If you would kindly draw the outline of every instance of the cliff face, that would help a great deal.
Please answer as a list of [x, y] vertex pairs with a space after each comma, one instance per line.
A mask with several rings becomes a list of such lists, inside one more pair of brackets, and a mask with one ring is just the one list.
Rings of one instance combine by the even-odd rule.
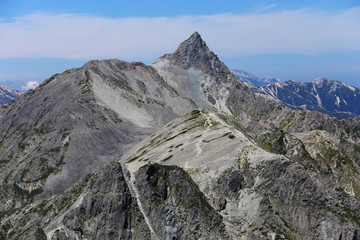
[[186, 173], [181, 168], [169, 167], [158, 165], [148, 165], [140, 169], [136, 176], [137, 181], [135, 185], [126, 179], [127, 172], [117, 163], [112, 163], [103, 170], [73, 187], [69, 190], [55, 197], [43, 200], [2, 215], [1, 229], [0, 236], [5, 239], [151, 239], [202, 239], [228, 239], [221, 217], [207, 202], [204, 196]]
[[271, 103], [257, 97], [245, 84], [241, 83], [207, 46], [198, 33], [194, 34], [182, 43], [174, 53], [165, 55], [154, 62], [153, 66], [136, 65], [118, 60], [92, 61], [79, 68], [52, 77], [35, 90], [29, 92], [0, 110], [1, 145], [0, 158], [1, 194], [0, 238], [6, 239], [228, 239], [359, 239], [360, 223], [360, 172], [359, 119], [338, 120], [322, 113], [303, 111], [293, 111], [284, 106]]

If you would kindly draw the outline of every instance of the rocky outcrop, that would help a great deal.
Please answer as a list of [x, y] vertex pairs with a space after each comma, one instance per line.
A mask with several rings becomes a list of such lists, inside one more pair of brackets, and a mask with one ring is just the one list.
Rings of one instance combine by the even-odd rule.
[[3, 239], [100, 239], [148, 239], [151, 234], [138, 207], [136, 200], [131, 194], [124, 177], [120, 164], [116, 163], [112, 163], [108, 167], [74, 186], [66, 192], [55, 197], [43, 200], [17, 210], [5, 213], [2, 215], [0, 235]]
[[[156, 164], [150, 164], [139, 169], [136, 174], [136, 181], [135, 186], [138, 190], [139, 194], [139, 202], [141, 200], [144, 213], [150, 220], [157, 239], [229, 239], [224, 226], [221, 215], [208, 203], [204, 195], [184, 170], [175, 166], [167, 166]], [[156, 222], [151, 219], [158, 219]]]
[[[140, 195], [133, 195], [129, 184], [123, 174], [125, 170], [117, 163], [112, 163], [103, 170], [76, 185], [64, 193], [52, 198], [41, 201], [19, 209], [2, 214], [0, 225], [0, 238], [6, 239], [123, 239], [229, 239], [222, 222], [222, 217], [210, 205], [203, 194], [185, 171], [179, 168], [154, 164], [145, 166], [136, 173], [136, 188]], [[138, 202], [142, 203], [140, 209]]]

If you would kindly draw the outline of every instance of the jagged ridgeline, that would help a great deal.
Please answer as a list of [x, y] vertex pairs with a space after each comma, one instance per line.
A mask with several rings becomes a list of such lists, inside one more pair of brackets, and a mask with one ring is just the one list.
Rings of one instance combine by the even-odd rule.
[[304, 109], [322, 112], [340, 118], [347, 118], [360, 115], [360, 105], [358, 104], [360, 100], [360, 89], [340, 82], [334, 81], [324, 78], [320, 78], [310, 82], [301, 82], [290, 81], [274, 83], [263, 86], [251, 88], [258, 95], [268, 100], [282, 103], [294, 109]]
[[118, 60], [90, 61], [81, 68], [69, 70], [51, 77], [35, 90], [28, 92], [15, 101], [0, 109], [0, 239], [211, 239], [360, 239], [360, 118], [340, 120], [318, 112], [292, 110], [283, 105], [268, 102], [258, 97], [229, 70], [209, 48], [198, 33], [193, 33], [174, 53], [162, 56], [150, 66], [136, 62], [130, 63]]

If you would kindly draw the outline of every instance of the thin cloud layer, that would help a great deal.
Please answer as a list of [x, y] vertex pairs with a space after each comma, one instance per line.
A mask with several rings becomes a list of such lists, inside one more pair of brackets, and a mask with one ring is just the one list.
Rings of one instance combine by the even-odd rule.
[[115, 57], [126, 59], [139, 58], [155, 58], [167, 51], [172, 52], [181, 41], [195, 31], [200, 31], [212, 50], [219, 54], [225, 55], [277, 53], [314, 54], [330, 51], [360, 51], [360, 32], [358, 28], [360, 24], [360, 7], [340, 12], [315, 12], [307, 9], [242, 15], [226, 14], [203, 16], [191, 16], [155, 18], [105, 18], [85, 15], [63, 14], [55, 14], [40, 12], [15, 18], [13, 22], [0, 22], [0, 58], [31, 58], [42, 57], [76, 59], [109, 58]]

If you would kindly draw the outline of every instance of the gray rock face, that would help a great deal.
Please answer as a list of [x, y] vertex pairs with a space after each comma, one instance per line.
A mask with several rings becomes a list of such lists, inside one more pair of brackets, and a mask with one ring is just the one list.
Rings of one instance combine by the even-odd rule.
[[84, 197], [80, 205], [72, 211], [66, 214], [62, 221], [66, 230], [70, 231], [79, 238], [86, 239], [140, 239], [145, 238], [150, 235], [143, 217], [137, 205], [136, 201], [131, 194], [123, 175], [121, 166], [114, 163], [103, 171], [95, 175], [91, 178], [87, 188], [83, 190]]
[[[334, 180], [332, 177], [328, 177], [308, 171], [299, 166], [293, 165], [288, 166], [280, 162], [274, 162], [267, 166], [267, 171], [264, 176], [266, 180], [259, 187], [267, 197], [262, 200], [262, 211], [267, 215], [269, 228], [273, 223], [280, 233], [285, 229], [288, 236], [293, 236], [297, 239], [356, 239], [359, 226], [357, 222], [359, 218], [359, 210], [360, 204], [358, 200], [350, 198], [333, 184]], [[342, 222], [342, 216], [346, 216], [349, 221]]]
[[[64, 193], [59, 195], [54, 198], [49, 198], [16, 210], [12, 216], [6, 214], [2, 216], [0, 236], [4, 239], [95, 239], [146, 239], [151, 235], [148, 228], [134, 198], [131, 194], [123, 175], [121, 166], [117, 163], [112, 163], [103, 170], [73, 187]], [[23, 229], [20, 232], [14, 229]]]
[[[177, 167], [154, 164], [142, 167], [136, 174], [136, 181], [135, 185], [139, 192], [140, 199], [145, 213], [150, 220], [156, 236], [160, 239], [229, 239], [224, 226], [221, 215], [214, 210], [198, 187], [183, 169]], [[157, 221], [152, 220], [157, 218]]]
[[[73, 187], [68, 191], [51, 199], [41, 201], [2, 216], [0, 236], [5, 239], [26, 239], [30, 238], [45, 239], [148, 239], [152, 237], [156, 239], [229, 239], [222, 222], [222, 217], [209, 204], [204, 196], [185, 171], [179, 168], [157, 165], [147, 165], [139, 170], [136, 177], [137, 181], [136, 186], [141, 196], [137, 200], [132, 194], [127, 181], [123, 174], [123, 170], [119, 163], [112, 163], [103, 170]], [[142, 210], [138, 206], [137, 201], [142, 202]], [[150, 224], [145, 221], [144, 215], [150, 220]], [[21, 232], [13, 231], [17, 228], [22, 228]], [[38, 219], [27, 222], [28, 218]], [[153, 235], [150, 230], [154, 231]]]
[[253, 239], [358, 239], [360, 230], [360, 137], [359, 118], [339, 120], [321, 113], [306, 111], [293, 111], [288, 108], [257, 97], [246, 85], [239, 81], [207, 46], [198, 33], [194, 33], [189, 39], [182, 43], [174, 53], [165, 55], [154, 62], [153, 66], [135, 65], [118, 60], [92, 61], [80, 68], [67, 71], [51, 78], [34, 91], [29, 92], [0, 110], [1, 149], [0, 154], [0, 199], [6, 204], [0, 205], [0, 238], [11, 239]]

